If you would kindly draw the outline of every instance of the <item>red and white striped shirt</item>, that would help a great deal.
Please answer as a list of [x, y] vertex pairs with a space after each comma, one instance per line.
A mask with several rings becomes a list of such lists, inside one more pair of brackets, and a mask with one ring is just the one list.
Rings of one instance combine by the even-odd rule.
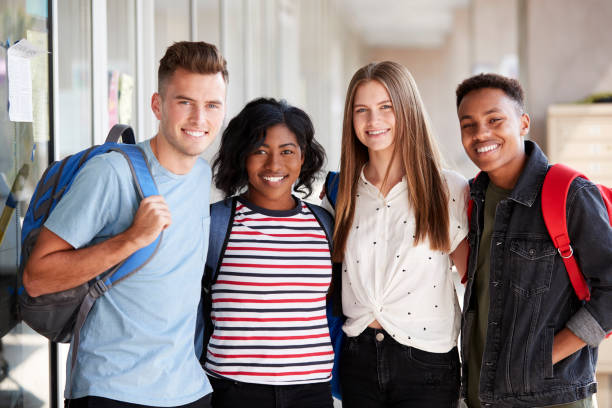
[[326, 318], [326, 296], [331, 280], [332, 268], [328, 241], [323, 229], [307, 206], [300, 201], [294, 209], [286, 211], [265, 210], [241, 198], [238, 202], [227, 246], [223, 255], [217, 279], [212, 288], [212, 310], [211, 317], [215, 327], [208, 346], [205, 368], [210, 374], [242, 382], [279, 385], [330, 381], [334, 358]]

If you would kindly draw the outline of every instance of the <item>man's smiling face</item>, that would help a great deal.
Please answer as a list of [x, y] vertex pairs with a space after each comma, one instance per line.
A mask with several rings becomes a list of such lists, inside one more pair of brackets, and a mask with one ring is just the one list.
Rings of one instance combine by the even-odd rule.
[[487, 172], [492, 181], [498, 186], [511, 189], [518, 178], [526, 159], [524, 148], [523, 137], [529, 132], [529, 116], [521, 111], [517, 103], [500, 89], [494, 88], [483, 88], [469, 92], [464, 96], [458, 108], [458, 114], [460, 122], [462, 142], [466, 153], [480, 170]]
[[193, 161], [211, 144], [222, 125], [225, 111], [226, 84], [221, 73], [209, 74], [194, 73], [179, 67], [162, 87], [161, 93], [153, 94], [152, 105], [153, 111], [160, 122], [158, 143], [163, 144], [170, 153], [173, 162], [182, 160]]

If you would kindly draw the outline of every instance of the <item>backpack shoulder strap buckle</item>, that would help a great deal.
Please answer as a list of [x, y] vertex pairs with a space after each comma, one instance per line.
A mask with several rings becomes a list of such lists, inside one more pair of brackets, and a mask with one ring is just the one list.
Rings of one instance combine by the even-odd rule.
[[572, 257], [573, 255], [573, 249], [570, 244], [566, 247], [562, 248], [561, 247], [557, 248], [559, 255], [564, 259], [568, 259]]

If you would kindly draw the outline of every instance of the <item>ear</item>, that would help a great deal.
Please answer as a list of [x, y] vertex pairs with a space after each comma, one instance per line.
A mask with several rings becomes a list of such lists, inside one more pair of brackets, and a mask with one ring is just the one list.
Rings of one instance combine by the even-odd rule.
[[154, 114], [158, 120], [161, 120], [161, 113], [162, 115], [161, 108], [162, 102], [160, 94], [156, 92], [152, 95], [151, 102], [151, 108]]
[[530, 118], [528, 114], [524, 112], [521, 116], [520, 121], [520, 134], [521, 136], [525, 136], [529, 133], [530, 127]]

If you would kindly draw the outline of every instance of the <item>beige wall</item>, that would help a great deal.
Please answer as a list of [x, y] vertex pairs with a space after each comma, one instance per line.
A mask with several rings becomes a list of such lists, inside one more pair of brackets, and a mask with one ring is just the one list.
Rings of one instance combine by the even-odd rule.
[[471, 71], [479, 71], [496, 72], [508, 75], [514, 74], [508, 71], [507, 63], [509, 58], [518, 56], [518, 31], [517, 22], [518, 4], [517, 0], [473, 0], [469, 11], [471, 48]]
[[603, 91], [612, 92], [612, 0], [539, 0], [527, 1], [525, 9], [527, 15], [521, 19], [526, 33], [525, 65], [527, 69], [524, 79], [527, 90], [528, 107], [532, 120], [531, 137], [545, 147], [546, 123], [546, 110], [549, 104], [573, 102], [595, 92]]

